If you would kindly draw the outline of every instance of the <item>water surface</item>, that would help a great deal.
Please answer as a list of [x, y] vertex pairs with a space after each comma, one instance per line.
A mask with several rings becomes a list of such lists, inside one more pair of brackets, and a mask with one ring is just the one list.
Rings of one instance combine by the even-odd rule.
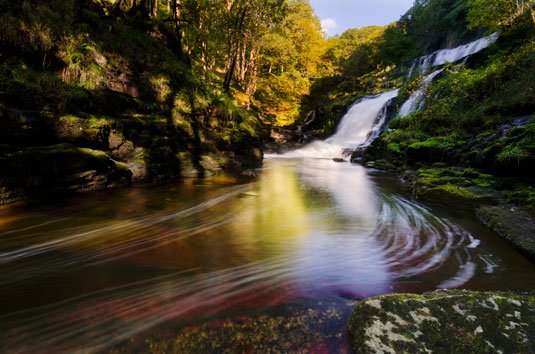
[[254, 171], [254, 181], [228, 177], [180, 185], [131, 189], [73, 197], [42, 206], [9, 209], [0, 212], [0, 352], [9, 352], [176, 351], [263, 351], [267, 348], [289, 351], [348, 352], [346, 322], [355, 301], [375, 295], [394, 292], [422, 292], [439, 288], [464, 288], [480, 290], [532, 290], [535, 285], [535, 268], [525, 258], [477, 223], [470, 212], [420, 205], [404, 195], [395, 178], [354, 165], [318, 159], [302, 160], [266, 160], [264, 169]]

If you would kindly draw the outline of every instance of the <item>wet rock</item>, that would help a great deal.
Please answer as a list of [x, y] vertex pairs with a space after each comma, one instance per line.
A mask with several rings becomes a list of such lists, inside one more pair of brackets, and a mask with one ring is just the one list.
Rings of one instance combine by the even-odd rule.
[[441, 164], [437, 164], [432, 167], [419, 169], [409, 180], [413, 194], [417, 197], [423, 200], [464, 209], [474, 209], [481, 205], [492, 204], [496, 204], [499, 198], [497, 192], [491, 188], [494, 186], [494, 178], [477, 170], [469, 168], [446, 167]]
[[34, 111], [27, 111], [15, 109], [8, 109], [5, 111], [5, 115], [8, 120], [14, 123], [23, 124], [34, 124], [40, 121], [39, 117], [39, 113]]
[[399, 294], [379, 296], [359, 303], [352, 314], [349, 324], [354, 350], [358, 353], [476, 353], [501, 352], [506, 353], [531, 353], [534, 346], [535, 311], [535, 295], [506, 293], [459, 291], [438, 291], [424, 295]]
[[147, 353], [325, 353], [349, 353], [346, 342], [346, 332], [343, 324], [347, 321], [348, 310], [352, 307], [352, 303], [335, 303], [323, 302], [312, 308], [300, 305], [281, 306], [273, 310], [263, 311], [253, 314], [245, 314], [233, 317], [213, 319], [201, 324], [192, 324], [177, 331], [155, 331], [148, 336], [137, 336], [128, 342], [111, 350], [113, 354], [138, 352]]
[[480, 194], [475, 189], [448, 184], [432, 187], [419, 187], [416, 191], [416, 197], [422, 200], [463, 209], [473, 209], [481, 205], [489, 203], [495, 203], [494, 197], [489, 191], [489, 194]]
[[335, 162], [342, 163], [347, 161], [342, 158], [333, 158], [332, 160]]
[[523, 253], [535, 263], [535, 219], [528, 213], [517, 207], [502, 205], [500, 206], [485, 206], [477, 209], [476, 213], [481, 222], [494, 231], [501, 237]]
[[73, 144], [78, 146], [104, 150], [108, 149], [108, 140], [110, 133], [110, 122], [104, 119], [83, 118], [69, 115], [52, 119], [54, 132], [59, 141]]
[[189, 152], [182, 152], [178, 154], [180, 166], [180, 171], [181, 177], [188, 178], [196, 178], [213, 176], [224, 169], [235, 163], [236, 155], [232, 152], [219, 152], [200, 155], [202, 156], [196, 156]]
[[149, 174], [146, 158], [145, 150], [142, 148], [136, 148], [134, 151], [134, 157], [125, 162], [129, 169], [132, 173], [132, 182], [136, 183], [137, 182], [142, 182], [147, 181]]
[[108, 138], [108, 144], [110, 151], [110, 155], [115, 159], [122, 161], [126, 161], [135, 157], [136, 153], [136, 149], [135, 145], [124, 137], [123, 133], [115, 129], [110, 131]]
[[49, 146], [20, 149], [0, 155], [0, 187], [2, 191], [0, 195], [0, 204], [5, 204], [68, 193], [105, 189], [121, 185], [129, 185], [132, 174], [126, 165], [112, 160], [105, 152], [78, 147], [68, 144], [60, 144]]
[[391, 163], [387, 160], [381, 159], [373, 161], [367, 161], [363, 162], [364, 165], [369, 168], [374, 168], [379, 170], [388, 171], [396, 171], [396, 166]]
[[256, 147], [248, 147], [236, 151], [235, 156], [233, 159], [232, 167], [241, 170], [261, 167], [264, 156], [262, 148]]

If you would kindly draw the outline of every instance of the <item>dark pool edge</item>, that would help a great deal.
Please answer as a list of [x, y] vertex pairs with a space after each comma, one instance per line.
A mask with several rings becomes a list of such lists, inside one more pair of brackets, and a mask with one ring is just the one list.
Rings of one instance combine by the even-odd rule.
[[[404, 190], [408, 192], [418, 201], [450, 207], [475, 213], [478, 221], [510, 245], [535, 264], [535, 218], [525, 209], [519, 206], [508, 203], [498, 190], [488, 186], [484, 188], [476, 186], [472, 187], [465, 187], [459, 186], [447, 179], [435, 178], [430, 178], [426, 175], [421, 175], [417, 171], [406, 166], [397, 166], [385, 160], [378, 160], [374, 161], [361, 161], [364, 167], [398, 176]], [[476, 176], [463, 176], [468, 179], [472, 178], [480, 183], [480, 174]], [[445, 169], [452, 168], [448, 165]]]
[[527, 257], [531, 262], [535, 263], [535, 219], [523, 210], [511, 205], [502, 205], [493, 206], [482, 206], [476, 209], [476, 215], [481, 223], [496, 233], [501, 238]]

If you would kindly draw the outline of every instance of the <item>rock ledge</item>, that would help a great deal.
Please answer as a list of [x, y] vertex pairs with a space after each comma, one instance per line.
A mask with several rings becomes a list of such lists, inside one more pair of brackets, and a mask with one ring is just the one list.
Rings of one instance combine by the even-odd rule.
[[359, 353], [427, 353], [431, 352], [444, 353], [486, 353], [490, 352], [515, 353], [532, 353], [535, 342], [535, 294], [459, 291], [438, 291], [433, 293], [423, 295], [401, 294], [385, 295], [369, 299], [358, 304], [350, 318], [350, 333], [355, 351]]

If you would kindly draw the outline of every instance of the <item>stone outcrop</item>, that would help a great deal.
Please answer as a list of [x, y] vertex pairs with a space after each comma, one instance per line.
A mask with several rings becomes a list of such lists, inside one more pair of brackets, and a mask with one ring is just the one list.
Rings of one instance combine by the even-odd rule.
[[2, 140], [0, 147], [0, 205], [44, 198], [60, 194], [98, 190], [138, 183], [157, 183], [176, 178], [200, 178], [212, 176], [223, 170], [244, 170], [260, 166], [263, 156], [257, 142], [225, 145], [213, 140], [200, 141], [189, 137], [162, 118], [129, 116], [125, 117], [106, 117], [65, 115], [59, 117], [42, 112], [0, 108], [0, 136]]
[[502, 238], [524, 254], [533, 262], [535, 262], [535, 221], [531, 215], [525, 211], [517, 207], [509, 205], [501, 205], [499, 206], [484, 206], [476, 210], [477, 215], [481, 222], [494, 231]]
[[535, 295], [487, 292], [458, 291], [439, 291], [423, 295], [402, 294], [384, 295], [369, 299], [358, 304], [350, 318], [350, 332], [354, 349], [358, 353], [468, 353], [533, 353], [535, 337]]
[[0, 205], [41, 198], [60, 194], [99, 190], [129, 185], [131, 180], [132, 173], [126, 165], [110, 158], [105, 152], [84, 148], [80, 148], [70, 144], [59, 144], [43, 147], [34, 147], [11, 150], [4, 150], [0, 155]]

